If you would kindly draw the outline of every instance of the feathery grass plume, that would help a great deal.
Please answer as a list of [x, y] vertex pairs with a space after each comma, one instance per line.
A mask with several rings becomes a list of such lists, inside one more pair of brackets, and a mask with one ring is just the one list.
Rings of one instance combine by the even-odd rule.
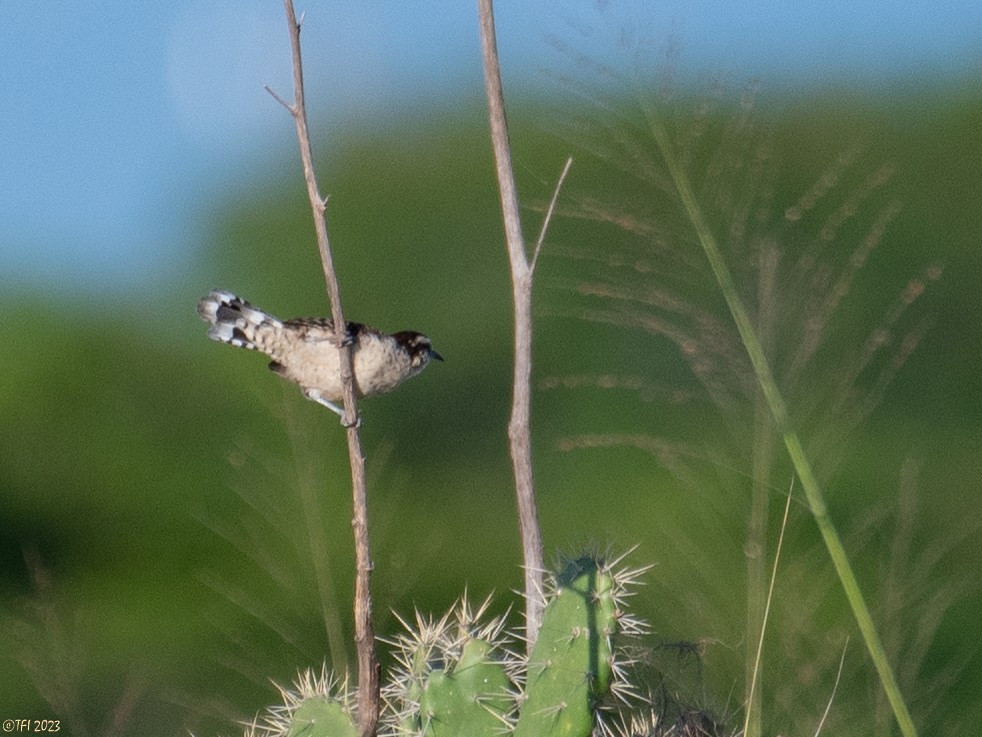
[[3, 613], [2, 622], [10, 636], [6, 642], [11, 653], [27, 674], [40, 696], [47, 704], [54, 718], [44, 719], [50, 730], [66, 732], [83, 737], [96, 734], [113, 737], [141, 729], [137, 710], [146, 705], [148, 693], [152, 691], [150, 679], [134, 668], [111, 703], [92, 698], [91, 677], [87, 672], [92, 669], [92, 649], [77, 632], [79, 615], [55, 582], [53, 574], [35, 548], [27, 548], [24, 552], [25, 564], [31, 587], [30, 595], [16, 602], [19, 613]]
[[90, 734], [87, 716], [83, 708], [79, 674], [82, 664], [82, 659], [69, 616], [53, 585], [51, 573], [36, 550], [26, 550], [25, 562], [31, 583], [31, 595], [22, 601], [20, 615], [11, 615], [7, 623], [10, 634], [9, 648], [32, 680], [37, 691], [58, 718], [64, 722], [64, 727], [82, 735]]
[[267, 690], [269, 683], [295, 670], [298, 662], [310, 663], [325, 659], [334, 664], [347, 664], [349, 637], [343, 626], [344, 597], [339, 594], [347, 580], [336, 580], [339, 552], [322, 530], [346, 525], [349, 514], [340, 495], [324, 495], [319, 488], [329, 461], [313, 449], [316, 434], [287, 402], [278, 407], [270, 403], [269, 412], [280, 414], [287, 429], [283, 436], [266, 436], [262, 446], [237, 438], [229, 455], [229, 463], [238, 472], [220, 516], [205, 508], [194, 509], [191, 514], [219, 545], [226, 545], [236, 552], [235, 564], [206, 561], [197, 573], [198, 582], [213, 595], [204, 597], [203, 617], [213, 625], [216, 635], [206, 656], [224, 667], [231, 683], [252, 683], [257, 693]]
[[[866, 170], [857, 149], [844, 149], [802, 194], [790, 197], [782, 177], [782, 140], [755, 109], [755, 92], [747, 88], [735, 106], [725, 107], [723, 86], [716, 86], [689, 112], [673, 98], [656, 92], [652, 75], [619, 76], [607, 63], [593, 65], [598, 84], [574, 82], [572, 91], [593, 108], [570, 127], [569, 136], [583, 152], [576, 166], [607, 170], [607, 186], [600, 192], [567, 191], [567, 201], [575, 201], [561, 213], [595, 236], [597, 245], [571, 247], [565, 253], [571, 265], [584, 268], [565, 282], [568, 296], [559, 312], [625, 330], [658, 351], [666, 338], [694, 381], [676, 389], [656, 378], [664, 366], [653, 362], [646, 373], [548, 376], [545, 387], [596, 387], [611, 393], [635, 392], [639, 399], [676, 398], [697, 406], [703, 395], [715, 409], [687, 421], [702, 447], [694, 450], [679, 428], [665, 427], [661, 434], [625, 431], [622, 416], [617, 431], [573, 435], [559, 440], [562, 448], [626, 445], [648, 450], [687, 485], [697, 473], [690, 461], [702, 452], [737, 478], [727, 483], [743, 496], [746, 598], [745, 637], [753, 644], [761, 635], [774, 481], [787, 467], [779, 444], [787, 444], [817, 522], [904, 734], [913, 734], [913, 727], [820, 493], [813, 479], [833, 479], [859, 426], [879, 403], [888, 384], [918, 345], [928, 323], [912, 309], [930, 283], [941, 277], [941, 266], [929, 265], [911, 276], [891, 304], [877, 306], [866, 291], [870, 276], [862, 274], [901, 208], [888, 187], [894, 172], [890, 163]], [[753, 694], [749, 734], [762, 733], [762, 696]], [[745, 680], [750, 683], [755, 646], [746, 647]], [[809, 627], [813, 616], [803, 609], [802, 620], [779, 625]], [[581, 69], [592, 65], [584, 56], [575, 57]]]
[[[324, 535], [324, 530], [348, 528], [350, 515], [343, 495], [324, 495], [320, 487], [331, 460], [318, 446], [317, 417], [302, 413], [285, 393], [282, 403], [268, 402], [268, 412], [278, 415], [285, 430], [283, 437], [266, 435], [262, 447], [245, 439], [235, 439], [228, 463], [238, 471], [220, 516], [203, 507], [191, 513], [217, 543], [236, 550], [235, 564], [207, 561], [197, 573], [198, 582], [213, 595], [203, 597], [202, 615], [212, 626], [214, 635], [203, 657], [216, 662], [226, 675], [219, 683], [252, 684], [255, 699], [268, 691], [270, 680], [282, 682], [296, 671], [297, 663], [315, 663], [324, 659], [335, 672], [344, 672], [351, 658], [350, 631], [346, 627], [342, 592], [350, 583], [343, 537]], [[379, 577], [388, 598], [397, 599], [412, 589], [434, 556], [439, 537], [419, 541], [412, 554], [419, 569], [391, 571], [388, 566], [379, 568]], [[404, 484], [392, 477], [391, 446], [383, 444], [375, 450], [376, 463], [369, 469], [369, 483], [382, 477], [390, 495], [405, 494]], [[215, 701], [227, 696], [219, 691], [206, 696], [212, 703], [203, 703], [200, 694], [179, 695], [209, 719], [243, 720], [250, 716], [227, 705], [216, 715]], [[383, 535], [406, 522], [381, 513], [375, 523]], [[392, 627], [391, 612], [379, 611], [378, 623]]]

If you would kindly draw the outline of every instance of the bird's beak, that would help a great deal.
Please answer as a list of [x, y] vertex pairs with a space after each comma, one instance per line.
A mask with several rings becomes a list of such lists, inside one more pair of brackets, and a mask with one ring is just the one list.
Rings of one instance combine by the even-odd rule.
[[429, 351], [429, 356], [430, 354], [431, 359], [435, 359], [440, 361], [444, 361], [443, 357], [436, 351], [431, 348]]

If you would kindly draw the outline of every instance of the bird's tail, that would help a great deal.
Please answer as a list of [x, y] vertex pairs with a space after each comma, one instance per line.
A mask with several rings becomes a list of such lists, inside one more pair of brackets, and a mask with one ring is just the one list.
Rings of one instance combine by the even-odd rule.
[[261, 351], [268, 354], [277, 337], [283, 329], [283, 323], [275, 317], [258, 309], [231, 293], [219, 290], [214, 290], [198, 302], [197, 312], [201, 319], [209, 323], [208, 338], [238, 347]]

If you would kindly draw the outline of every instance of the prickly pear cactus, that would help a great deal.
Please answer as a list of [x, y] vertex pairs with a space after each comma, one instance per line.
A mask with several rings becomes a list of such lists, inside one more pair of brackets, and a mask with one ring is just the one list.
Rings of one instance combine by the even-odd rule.
[[421, 734], [434, 737], [453, 737], [461, 735], [478, 735], [493, 734], [500, 729], [512, 705], [512, 698], [509, 693], [510, 681], [502, 664], [493, 657], [494, 646], [485, 640], [471, 639], [464, 646], [460, 658], [451, 671], [433, 671], [427, 679], [420, 700]]
[[589, 735], [594, 724], [594, 711], [599, 697], [609, 691], [612, 675], [612, 635], [617, 631], [617, 607], [613, 597], [614, 584], [610, 576], [595, 559], [585, 557], [570, 562], [559, 576], [555, 592], [545, 607], [540, 631], [528, 662], [525, 695], [514, 733], [515, 737], [537, 737]]
[[464, 599], [437, 623], [417, 615], [416, 627], [406, 625], [407, 633], [392, 642], [399, 665], [383, 692], [386, 709], [394, 718], [385, 720], [395, 726], [392, 733], [425, 737], [452, 737], [463, 735], [501, 734], [503, 725], [510, 725], [510, 713], [514, 707], [513, 678], [509, 671], [515, 667], [515, 656], [508, 648], [511, 639], [504, 634], [504, 618], [496, 618], [483, 625], [478, 624], [489, 603], [488, 599], [476, 611]]
[[286, 737], [356, 737], [357, 733], [350, 716], [340, 702], [322, 698], [312, 698], [304, 701], [292, 713]]
[[245, 732], [245, 737], [358, 737], [352, 716], [351, 695], [346, 682], [340, 681], [322, 670], [319, 676], [308, 670], [300, 674], [292, 689], [280, 688], [283, 704], [268, 709], [263, 719], [250, 725]]

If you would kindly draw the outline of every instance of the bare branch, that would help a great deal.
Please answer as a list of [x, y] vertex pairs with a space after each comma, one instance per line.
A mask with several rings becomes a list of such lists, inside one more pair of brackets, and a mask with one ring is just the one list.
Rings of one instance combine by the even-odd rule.
[[543, 607], [543, 548], [535, 499], [532, 466], [530, 424], [532, 323], [531, 303], [532, 283], [532, 267], [527, 258], [520, 217], [517, 190], [512, 169], [507, 125], [495, 35], [492, 0], [478, 0], [482, 49], [492, 142], [504, 221], [507, 248], [511, 267], [515, 313], [515, 353], [512, 408], [508, 431], [515, 483], [524, 561], [526, 612], [526, 640], [531, 650], [541, 622]]
[[352, 341], [346, 327], [332, 255], [326, 217], [326, 200], [320, 195], [315, 174], [305, 106], [300, 38], [301, 21], [297, 21], [292, 0], [284, 0], [291, 41], [295, 103], [289, 104], [267, 87], [271, 95], [289, 110], [296, 124], [301, 157], [333, 319], [339, 339], [340, 371], [343, 388], [344, 416], [341, 423], [346, 427], [352, 478], [353, 504], [353, 525], [356, 565], [354, 606], [355, 634], [358, 662], [358, 726], [361, 737], [373, 737], [376, 733], [379, 714], [379, 690], [380, 674], [371, 615], [370, 577], [372, 568], [368, 529], [365, 463], [359, 429], [356, 395], [354, 389], [352, 355]]

